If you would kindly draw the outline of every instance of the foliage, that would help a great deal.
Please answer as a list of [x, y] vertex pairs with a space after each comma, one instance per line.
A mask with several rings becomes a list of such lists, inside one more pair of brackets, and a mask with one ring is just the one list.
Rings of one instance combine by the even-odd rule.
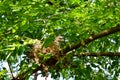
[[[25, 76], [27, 80], [33, 73], [34, 69], [37, 69], [37, 65], [34, 63], [30, 64], [28, 55], [31, 49], [30, 45], [35, 43], [38, 39], [39, 40], [43, 41], [43, 47], [45, 47], [52, 43], [55, 37], [60, 35], [63, 36], [64, 40], [61, 44], [62, 52], [67, 46], [71, 46], [81, 41], [84, 46], [70, 51], [66, 55], [61, 57], [54, 66], [51, 67], [47, 70], [52, 74], [52, 78], [58, 79], [61, 74], [66, 80], [72, 77], [73, 79], [78, 80], [82, 79], [83, 80], [87, 80], [89, 79], [94, 80], [98, 80], [102, 78], [106, 80], [107, 79], [112, 79], [116, 80], [120, 75], [119, 73], [120, 71], [120, 62], [119, 57], [108, 57], [104, 56], [104, 57], [99, 56], [95, 57], [90, 57], [86, 55], [85, 57], [78, 56], [74, 56], [86, 52], [93, 52], [97, 53], [102, 52], [118, 52], [120, 48], [119, 49], [120, 41], [120, 33], [115, 33], [111, 35], [106, 36], [96, 40], [88, 44], [85, 44], [84, 39], [86, 39], [93, 35], [95, 35], [103, 31], [104, 30], [112, 28], [120, 24], [120, 1], [118, 0], [26, 0], [1, 0], [0, 3], [0, 58], [1, 64], [5, 61], [9, 61], [7, 62], [11, 65], [12, 71], [12, 72], [18, 75], [22, 73], [24, 71], [28, 71], [24, 74], [29, 74]], [[5, 80], [9, 77], [10, 79], [10, 76], [5, 72], [9, 73], [2, 67], [0, 67], [0, 79], [5, 79]], [[51, 59], [51, 55], [45, 55], [45, 56], [40, 53], [39, 55], [43, 57], [43, 55], [45, 60], [50, 59]], [[53, 63], [48, 63], [51, 64]]]

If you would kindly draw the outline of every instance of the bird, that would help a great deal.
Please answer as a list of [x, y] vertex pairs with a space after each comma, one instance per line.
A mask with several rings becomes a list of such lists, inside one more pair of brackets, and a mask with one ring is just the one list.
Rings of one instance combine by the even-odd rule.
[[61, 36], [57, 36], [54, 41], [54, 42], [50, 44], [47, 48], [43, 48], [42, 50], [42, 54], [43, 53], [45, 54], [50, 53], [54, 55], [58, 53], [59, 53], [60, 49], [61, 51], [60, 44], [63, 40], [63, 37]]

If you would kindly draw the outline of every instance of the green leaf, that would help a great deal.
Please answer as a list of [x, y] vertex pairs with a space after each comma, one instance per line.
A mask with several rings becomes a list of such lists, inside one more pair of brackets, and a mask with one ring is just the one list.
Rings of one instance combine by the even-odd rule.
[[44, 60], [50, 59], [52, 55], [51, 53], [48, 53], [44, 55]]

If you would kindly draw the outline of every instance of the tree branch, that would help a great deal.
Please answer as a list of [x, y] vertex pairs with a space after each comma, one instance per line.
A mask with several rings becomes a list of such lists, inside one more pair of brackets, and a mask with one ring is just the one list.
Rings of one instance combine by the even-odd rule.
[[12, 71], [11, 67], [8, 61], [7, 59], [7, 61], [8, 67], [11, 74], [11, 78], [13, 79], [10, 80], [15, 80], [15, 78]]
[[[95, 35], [91, 36], [83, 41], [85, 44], [85, 45], [90, 43], [91, 42], [102, 37], [104, 37], [117, 32], [120, 31], [120, 27], [118, 24], [117, 26], [109, 29], [107, 29]], [[114, 52], [102, 52], [100, 53], [82, 53], [78, 55], [75, 56], [120, 56], [120, 52], [112, 53]], [[81, 46], [83, 46], [83, 44], [80, 40], [80, 42], [70, 47], [65, 48], [61, 53], [62, 55], [59, 56], [64, 57], [62, 56], [66, 55], [66, 53], [74, 49], [76, 49], [80, 47]], [[45, 63], [47, 66], [51, 66], [51, 67], [57, 63], [55, 62], [59, 61], [53, 56], [51, 58], [45, 61]], [[26, 76], [27, 75], [27, 71], [22, 74], [17, 76], [16, 80], [23, 80], [23, 78], [19, 78], [24, 75]], [[38, 68], [34, 69], [32, 73], [32, 74], [38, 71], [38, 70], [42, 70], [43, 69], [38, 66]]]
[[89, 52], [91, 53], [82, 53], [74, 55], [75, 56], [81, 56], [79, 57], [86, 56], [91, 56], [95, 57], [100, 56], [106, 56], [110, 57], [115, 56], [119, 56], [120, 58], [120, 52], [105, 52], [95, 53]]
[[37, 66], [37, 68], [36, 69], [32, 69], [33, 70], [32, 73], [29, 73], [29, 72], [31, 69], [32, 68], [28, 68], [28, 70], [22, 72], [22, 70], [15, 78], [15, 80], [25, 80], [26, 77], [28, 73], [32, 75], [33, 74], [40, 70], [42, 71], [43, 67], [41, 66]]
[[81, 42], [80, 40], [80, 42], [70, 47], [71, 46], [66, 47], [63, 52], [62, 54], [64, 54], [64, 55], [68, 52], [74, 49], [76, 49], [80, 47], [81, 46], [83, 46], [83, 43], [81, 43], [84, 42], [85, 45], [88, 44], [93, 41], [102, 37], [108, 36], [109, 35], [120, 31], [120, 26], [118, 24], [117, 26], [109, 29], [107, 29], [95, 35], [91, 36], [83, 41]]

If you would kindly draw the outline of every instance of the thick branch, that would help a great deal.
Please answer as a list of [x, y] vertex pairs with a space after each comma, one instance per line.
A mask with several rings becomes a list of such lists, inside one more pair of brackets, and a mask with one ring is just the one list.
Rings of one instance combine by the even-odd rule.
[[86, 56], [96, 56], [94, 57], [101, 56], [106, 56], [110, 57], [115, 56], [119, 56], [120, 58], [120, 52], [102, 52], [98, 53], [81, 53], [73, 56], [81, 56], [79, 57]]
[[[106, 36], [117, 32], [120, 31], [120, 26], [118, 24], [117, 26], [109, 29], [107, 29], [95, 35], [91, 36], [88, 38], [84, 40], [84, 45], [85, 44], [87, 44], [93, 41], [102, 37], [105, 37]], [[81, 46], [83, 46], [83, 43], [81, 42], [80, 42], [70, 47], [69, 45], [63, 52], [63, 54], [65, 54], [70, 51], [74, 49], [76, 49], [80, 47]]]

